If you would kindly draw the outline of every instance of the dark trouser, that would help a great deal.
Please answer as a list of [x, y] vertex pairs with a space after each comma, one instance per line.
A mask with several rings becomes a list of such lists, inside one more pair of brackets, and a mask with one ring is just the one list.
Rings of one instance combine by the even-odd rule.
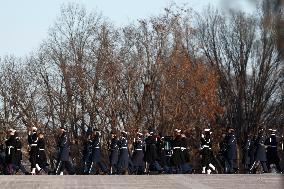
[[16, 168], [14, 164], [10, 163], [8, 163], [6, 167], [7, 173], [9, 175], [13, 175], [15, 171], [15, 167]]
[[30, 158], [29, 159], [31, 163], [31, 169], [36, 168], [37, 158], [37, 151], [34, 146], [33, 148], [32, 146], [30, 153]]
[[248, 174], [251, 166], [251, 164], [244, 164], [244, 170], [246, 174]]
[[84, 164], [84, 168], [83, 172], [84, 174], [88, 174], [88, 171], [91, 164], [91, 162], [86, 162], [85, 160]]
[[15, 169], [17, 173], [19, 170], [23, 173], [27, 174], [28, 172], [24, 166], [23, 166], [21, 162], [19, 162], [15, 165]]
[[192, 167], [187, 163], [183, 163], [181, 166], [181, 171], [183, 174], [188, 173], [190, 173], [192, 171]]
[[182, 172], [182, 170], [181, 165], [176, 166], [174, 167], [175, 169], [175, 173], [177, 174], [181, 174]]
[[235, 168], [234, 164], [234, 160], [232, 159], [227, 159], [225, 162], [225, 173], [234, 173], [234, 168]]
[[56, 175], [58, 175], [63, 171], [66, 169], [68, 173], [68, 174], [72, 175], [75, 174], [73, 167], [70, 161], [59, 161], [57, 164], [55, 172]]
[[111, 164], [110, 167], [110, 174], [117, 174], [118, 170], [117, 168], [117, 164]]
[[150, 165], [150, 172], [151, 170], [156, 171], [160, 171], [158, 172], [162, 171], [162, 168], [158, 162], [159, 161], [153, 161]]

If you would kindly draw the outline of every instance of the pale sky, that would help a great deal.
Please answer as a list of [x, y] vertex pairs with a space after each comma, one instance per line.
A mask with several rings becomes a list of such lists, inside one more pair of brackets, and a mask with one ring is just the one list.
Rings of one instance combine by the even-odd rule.
[[75, 2], [83, 5], [89, 11], [94, 11], [96, 10], [101, 12], [103, 16], [107, 18], [117, 26], [124, 25], [128, 23], [137, 21], [137, 20], [162, 13], [164, 8], [169, 6], [173, 2], [179, 5], [187, 4], [196, 11], [200, 11], [206, 7], [209, 3], [215, 6], [224, 8], [233, 7], [238, 7], [241, 9], [245, 9], [249, 6], [244, 2], [247, 0], [0, 0], [0, 57], [7, 55], [24, 56], [29, 54], [33, 50], [39, 47], [40, 43], [47, 37], [49, 27], [52, 26], [57, 17], [60, 13], [60, 8], [62, 4], [70, 2]]

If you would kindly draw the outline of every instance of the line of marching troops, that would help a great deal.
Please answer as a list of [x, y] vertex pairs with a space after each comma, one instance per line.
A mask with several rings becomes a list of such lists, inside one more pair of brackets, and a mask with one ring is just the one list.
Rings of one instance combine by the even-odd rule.
[[[122, 131], [118, 137], [116, 132], [111, 131], [111, 137], [108, 143], [109, 166], [104, 163], [102, 155], [101, 132], [96, 130], [90, 132], [84, 145], [83, 156], [84, 167], [81, 174], [97, 174], [101, 173], [108, 174], [150, 174], [150, 172], [163, 173], [178, 173], [193, 173], [192, 165], [188, 164], [189, 160], [189, 155], [188, 142], [187, 138], [180, 129], [174, 129], [174, 137], [161, 137], [156, 135], [152, 129], [148, 129], [148, 132], [144, 135], [140, 132], [137, 133], [132, 145], [132, 153], [129, 152], [128, 132]], [[32, 127], [28, 134], [29, 154], [29, 160], [31, 164], [31, 168], [29, 172], [22, 163], [22, 144], [15, 129], [9, 129], [9, 137], [5, 142], [5, 152], [0, 159], [4, 174], [15, 174], [20, 171], [25, 174], [41, 174], [43, 171], [48, 174], [64, 175], [62, 173], [75, 174], [74, 166], [70, 160], [70, 143], [68, 133], [65, 127], [60, 127], [60, 134], [57, 143], [58, 152], [55, 170], [50, 170], [47, 161], [44, 135], [42, 132], [38, 132], [36, 127]], [[263, 129], [260, 129], [255, 139], [249, 134], [242, 145], [243, 155], [242, 162], [245, 169], [245, 173], [255, 173], [257, 167], [262, 167], [261, 172], [268, 172], [273, 168], [281, 173], [280, 160], [278, 153], [278, 140], [276, 136], [276, 130], [270, 129], [270, 136], [266, 138]], [[222, 173], [235, 173], [238, 169], [237, 162], [237, 142], [234, 129], [230, 128], [223, 138], [219, 145], [220, 150], [217, 156], [213, 155], [211, 133], [210, 129], [205, 129], [201, 137], [200, 146], [200, 152], [202, 169], [201, 172], [205, 174], [218, 173], [216, 164], [219, 163], [223, 169]]]

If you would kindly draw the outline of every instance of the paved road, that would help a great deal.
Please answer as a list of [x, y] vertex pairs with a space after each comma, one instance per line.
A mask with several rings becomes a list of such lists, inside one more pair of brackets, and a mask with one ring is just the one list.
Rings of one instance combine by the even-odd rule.
[[263, 174], [261, 175], [160, 175], [124, 176], [109, 176], [105, 175], [97, 176], [46, 176], [42, 175], [32, 176], [0, 176], [0, 189], [7, 189], [11, 188], [16, 189], [55, 189], [68, 188], [81, 189], [83, 188], [102, 189], [176, 189], [194, 188], [195, 189], [284, 189], [284, 175], [277, 175]]

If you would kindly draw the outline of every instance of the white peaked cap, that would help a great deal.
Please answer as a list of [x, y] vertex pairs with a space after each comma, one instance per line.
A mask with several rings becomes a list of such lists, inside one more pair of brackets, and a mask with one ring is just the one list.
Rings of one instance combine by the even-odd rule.
[[32, 127], [33, 132], [34, 130], [37, 131], [37, 127]]
[[137, 132], [138, 135], [144, 135], [140, 132]]
[[180, 132], [182, 131], [179, 129], [175, 129], [174, 131], [179, 133]]
[[8, 130], [10, 131], [9, 132], [15, 133], [16, 131], [16, 130], [12, 128]]
[[274, 129], [267, 129], [272, 132], [276, 132], [278, 130]]
[[16, 131], [15, 129], [9, 129], [9, 133], [10, 135], [14, 135]]
[[206, 132], [209, 132], [211, 130], [207, 128], [203, 130]]

